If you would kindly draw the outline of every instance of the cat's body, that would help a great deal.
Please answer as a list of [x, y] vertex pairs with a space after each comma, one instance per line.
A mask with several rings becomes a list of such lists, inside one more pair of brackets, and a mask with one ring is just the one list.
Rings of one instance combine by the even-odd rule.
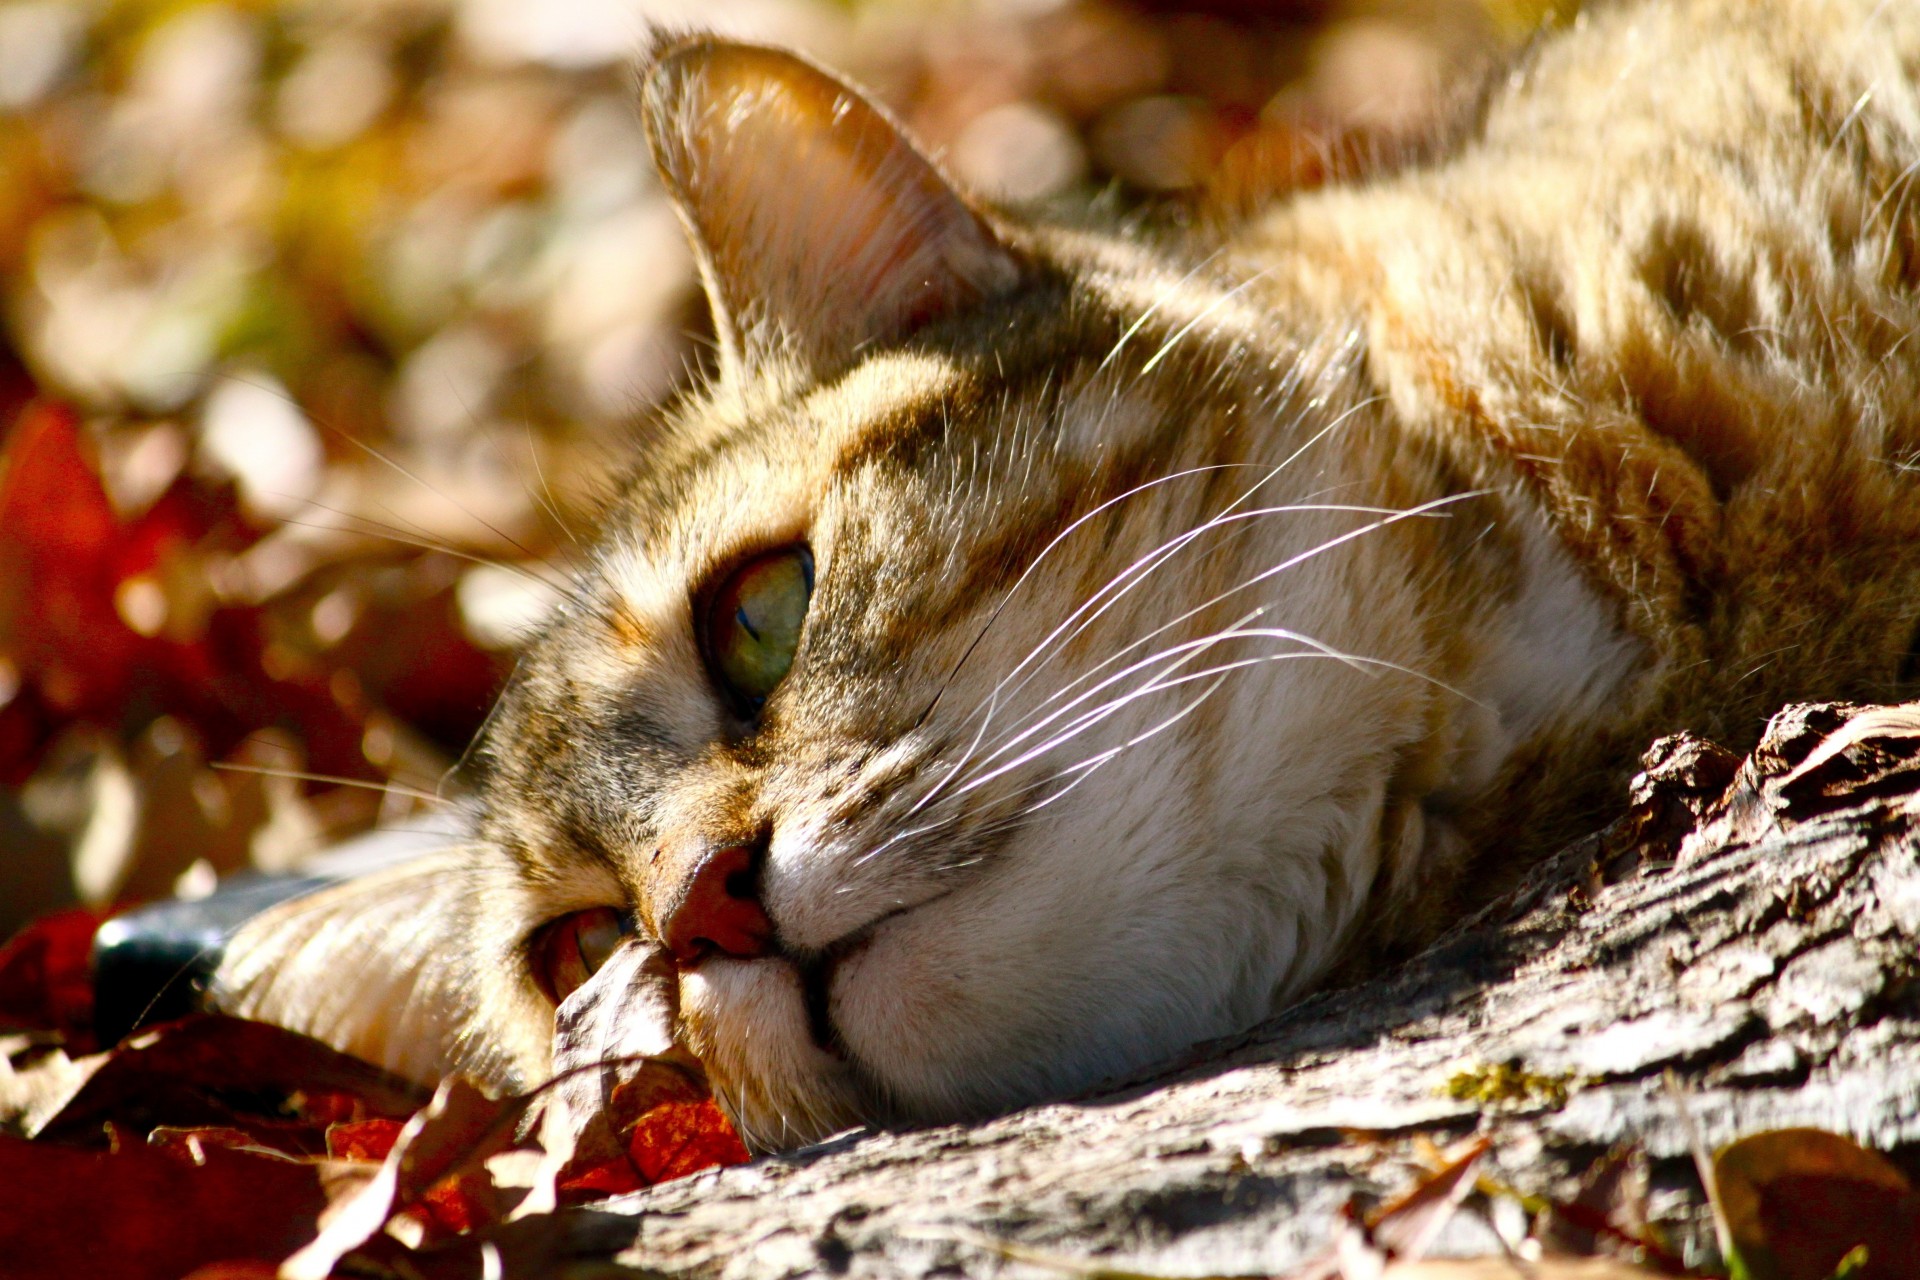
[[[1495, 87], [1447, 160], [1294, 199], [1214, 243], [1168, 247], [977, 216], [858, 98], [783, 54], [694, 41], [669, 48], [646, 77], [646, 110], [662, 169], [699, 246], [725, 349], [721, 381], [676, 408], [605, 521], [605, 539], [489, 726], [480, 834], [471, 848], [282, 910], [242, 934], [221, 973], [228, 1006], [298, 1026], [421, 1076], [460, 1066], [524, 1084], [549, 1071], [554, 1011], [602, 1052], [677, 1046], [698, 1055], [750, 1141], [786, 1146], [861, 1120], [960, 1118], [1075, 1089], [1256, 1021], [1340, 964], [1416, 942], [1583, 822], [1648, 736], [1687, 727], [1739, 740], [1788, 697], [1892, 697], [1920, 620], [1920, 272], [1920, 8], [1865, 0], [1679, 0], [1608, 8], [1540, 44]], [[624, 961], [554, 973], [552, 921], [592, 920], [600, 907], [635, 919]], [[759, 632], [793, 606], [796, 638], [782, 649]]]

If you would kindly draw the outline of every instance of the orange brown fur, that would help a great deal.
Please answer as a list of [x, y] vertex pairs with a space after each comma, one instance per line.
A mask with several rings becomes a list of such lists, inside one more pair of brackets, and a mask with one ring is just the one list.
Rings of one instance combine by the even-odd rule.
[[[1070, 1091], [1256, 1020], [1328, 975], [1419, 943], [1595, 815], [1649, 736], [1689, 728], [1741, 743], [1787, 698], [1886, 699], [1913, 686], [1920, 593], [1920, 262], [1920, 8], [1863, 0], [1677, 0], [1604, 6], [1527, 53], [1430, 164], [1293, 198], [1220, 239], [1163, 244], [980, 214], [854, 91], [791, 56], [698, 39], [665, 46], [643, 86], [655, 148], [701, 257], [725, 350], [723, 377], [675, 407], [614, 505], [579, 589], [529, 654], [488, 733], [482, 819], [435, 989], [467, 993], [436, 1060], [524, 1084], [550, 1068], [527, 940], [546, 923], [590, 907], [626, 912], [652, 948], [712, 847], [754, 848], [773, 949], [656, 965], [633, 1010], [669, 1010], [674, 1043], [698, 1053], [750, 1142], [785, 1147], [857, 1121], [959, 1119]], [[751, 713], [721, 698], [693, 617], [730, 565], [804, 542], [819, 573], [790, 673]], [[353, 887], [250, 927], [223, 973], [233, 1007], [324, 1031], [363, 1050], [380, 1036], [303, 992], [328, 978], [312, 933], [350, 906]]]

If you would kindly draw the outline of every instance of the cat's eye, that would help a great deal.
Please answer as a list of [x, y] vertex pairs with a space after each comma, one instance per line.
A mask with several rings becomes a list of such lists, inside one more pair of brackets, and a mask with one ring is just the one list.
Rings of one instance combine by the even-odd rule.
[[732, 568], [705, 597], [700, 639], [706, 661], [717, 681], [742, 712], [755, 713], [792, 667], [815, 581], [812, 553], [804, 546], [792, 546], [754, 557]]
[[628, 914], [604, 907], [574, 912], [549, 923], [535, 934], [528, 949], [534, 977], [543, 992], [556, 1006], [575, 990], [586, 983], [634, 929]]

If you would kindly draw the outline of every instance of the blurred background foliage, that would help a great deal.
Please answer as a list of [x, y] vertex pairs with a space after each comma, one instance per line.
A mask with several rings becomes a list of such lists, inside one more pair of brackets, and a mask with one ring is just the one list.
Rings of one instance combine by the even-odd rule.
[[0, 933], [47, 907], [206, 891], [217, 875], [251, 865], [277, 869], [374, 822], [406, 822], [458, 792], [448, 774], [509, 669], [512, 641], [542, 614], [631, 424], [708, 360], [707, 323], [677, 222], [660, 194], [630, 101], [630, 59], [652, 28], [709, 28], [800, 48], [873, 88], [968, 187], [994, 200], [1070, 212], [1094, 200], [1175, 220], [1246, 209], [1352, 158], [1402, 149], [1467, 97], [1479, 66], [1570, 8], [1563, 0], [135, 0], [0, 0]]

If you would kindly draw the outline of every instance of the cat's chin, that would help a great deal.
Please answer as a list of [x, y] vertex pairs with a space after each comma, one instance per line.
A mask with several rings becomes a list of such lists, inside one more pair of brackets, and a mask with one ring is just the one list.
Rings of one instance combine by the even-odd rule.
[[739, 960], [715, 955], [681, 976], [679, 992], [680, 1029], [686, 1045], [702, 1062], [715, 1093], [750, 1147], [765, 1151], [788, 1149], [824, 1138], [873, 1118], [853, 1070], [843, 1059], [817, 1045], [809, 1025], [802, 979], [794, 966], [782, 959]]

